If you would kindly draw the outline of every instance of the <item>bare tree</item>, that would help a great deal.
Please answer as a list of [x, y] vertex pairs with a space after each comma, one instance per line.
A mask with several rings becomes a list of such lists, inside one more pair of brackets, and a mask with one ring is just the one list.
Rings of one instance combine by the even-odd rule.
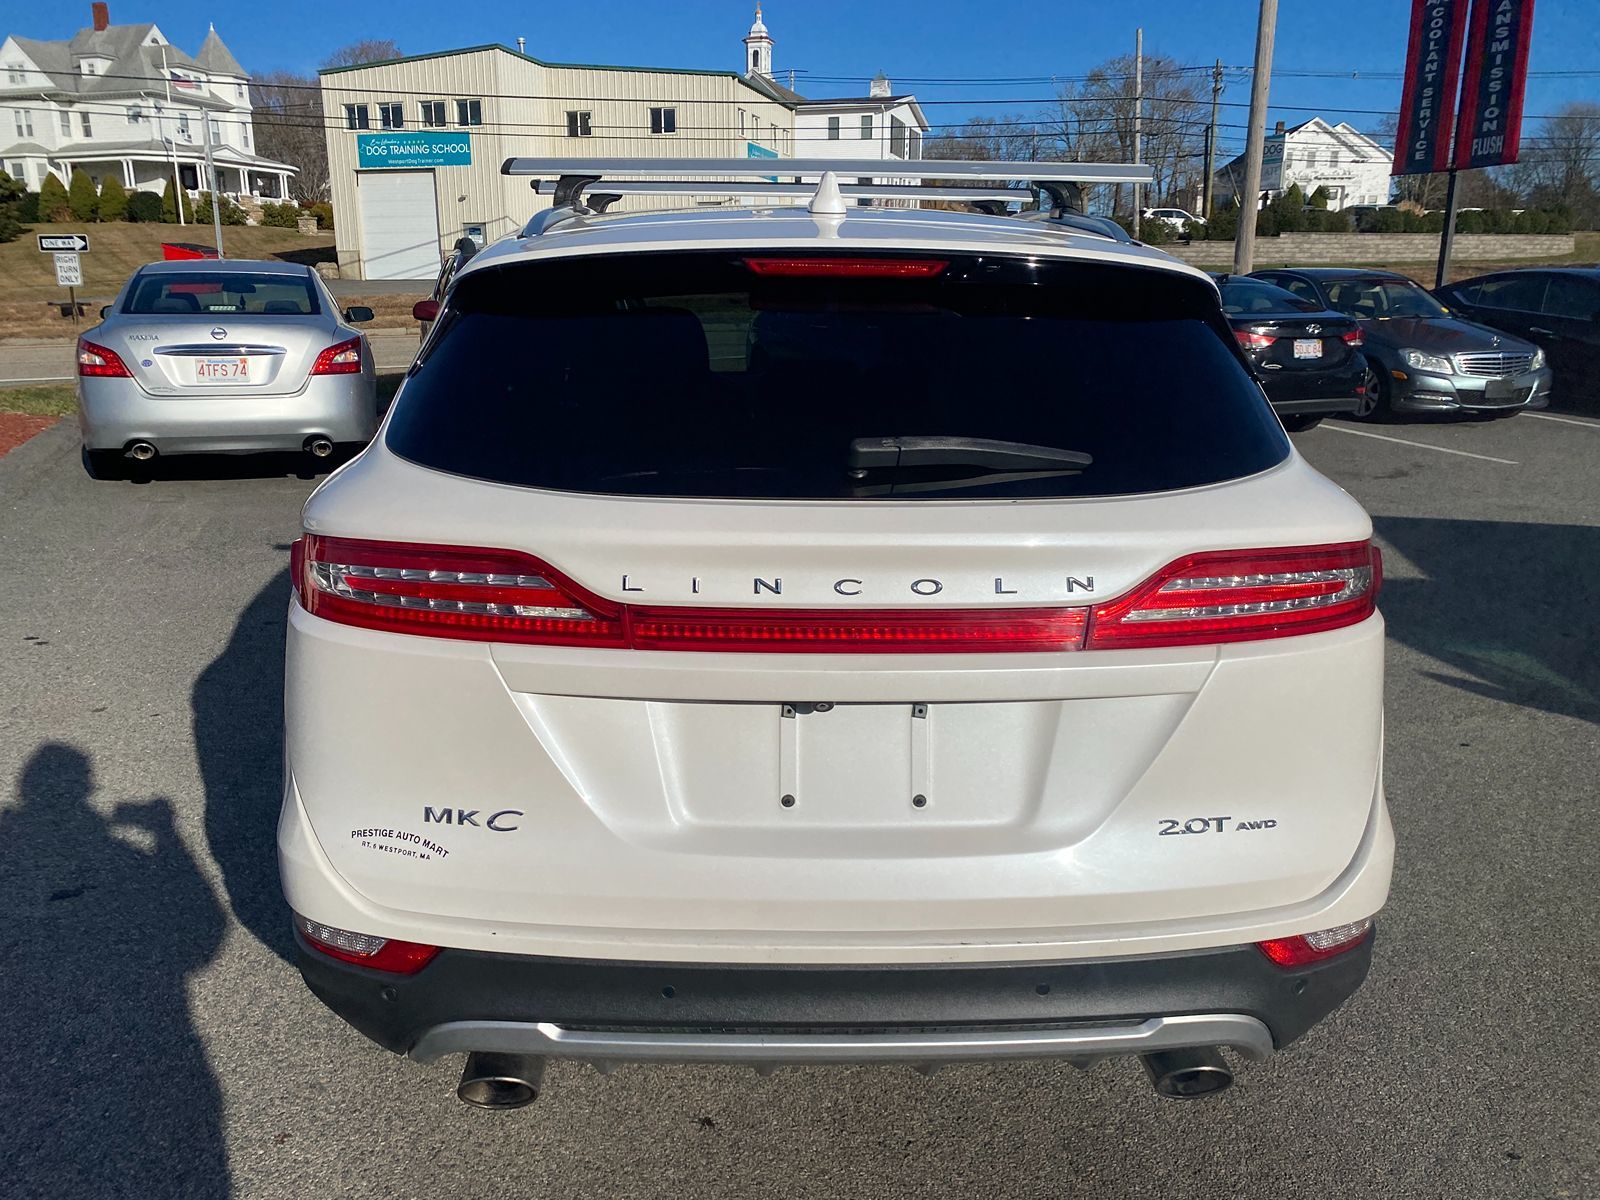
[[327, 201], [331, 193], [324, 118], [319, 85], [315, 78], [283, 71], [256, 76], [251, 85], [254, 124], [258, 149], [263, 156], [294, 166], [298, 170], [290, 185], [294, 197], [307, 202]]
[[403, 58], [403, 53], [393, 39], [363, 39], [338, 49], [323, 60], [322, 64], [324, 68], [344, 67]]
[[[1144, 194], [1150, 205], [1189, 203], [1203, 176], [1205, 127], [1210, 114], [1205, 73], [1190, 69], [1167, 55], [1146, 55], [1143, 68], [1145, 90], [1141, 123], [1141, 161], [1152, 168], [1154, 178]], [[1116, 56], [1092, 69], [1078, 88], [1063, 88], [1058, 94], [1053, 127], [1059, 142], [1072, 149], [1072, 157], [1087, 161], [1133, 161], [1134, 65], [1133, 55]], [[1116, 206], [1123, 207], [1122, 188], [1117, 188]]]
[[1600, 103], [1589, 101], [1568, 102], [1536, 133], [1524, 136], [1520, 163], [1506, 171], [1507, 182], [1523, 196], [1531, 207], [1563, 208], [1570, 212], [1578, 228], [1593, 228], [1600, 224]]

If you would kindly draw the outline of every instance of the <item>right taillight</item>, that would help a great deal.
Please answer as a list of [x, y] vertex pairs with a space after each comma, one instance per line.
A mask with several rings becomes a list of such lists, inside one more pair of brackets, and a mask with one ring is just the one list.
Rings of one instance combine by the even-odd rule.
[[1257, 947], [1267, 958], [1280, 967], [1300, 967], [1337, 956], [1360, 946], [1370, 935], [1374, 922], [1369, 916], [1353, 922], [1303, 935], [1298, 935], [1256, 943]]
[[360, 341], [359, 337], [346, 340], [328, 347], [321, 351], [314, 363], [310, 373], [314, 376], [361, 373], [361, 358]]
[[111, 349], [84, 339], [79, 339], [77, 351], [78, 375], [84, 377], [132, 377], [130, 372], [118, 354]]
[[1357, 623], [1372, 615], [1381, 578], [1381, 557], [1370, 541], [1317, 547], [1200, 553], [1177, 560], [1121, 598], [1093, 608], [1086, 649], [1105, 649], [1260, 640], [1327, 630]]
[[1358, 328], [1344, 333], [1340, 335], [1343, 342], [1349, 346], [1354, 347], [1361, 347], [1364, 343], [1364, 336], [1362, 331]]

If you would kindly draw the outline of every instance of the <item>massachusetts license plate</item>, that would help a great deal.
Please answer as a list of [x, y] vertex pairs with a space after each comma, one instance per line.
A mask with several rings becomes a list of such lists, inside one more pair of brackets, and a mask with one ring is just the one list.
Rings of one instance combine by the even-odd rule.
[[244, 357], [229, 357], [227, 358], [204, 358], [196, 362], [195, 368], [197, 381], [249, 382], [249, 359]]
[[1322, 357], [1322, 339], [1295, 339], [1293, 343], [1293, 356], [1297, 359], [1314, 359]]

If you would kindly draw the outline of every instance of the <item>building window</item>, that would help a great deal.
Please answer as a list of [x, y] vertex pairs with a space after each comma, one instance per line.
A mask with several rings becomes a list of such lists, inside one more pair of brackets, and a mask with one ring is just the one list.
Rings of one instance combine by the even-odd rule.
[[739, 135], [741, 139], [745, 138], [747, 125], [746, 121], [747, 115], [745, 110], [741, 108], [737, 110], [738, 112], [738, 127]]
[[83, 138], [88, 139], [92, 137], [92, 130], [90, 113], [86, 111], [80, 112], [81, 133]]
[[84, 61], [81, 65], [82, 75], [91, 76], [98, 74], [98, 67], [97, 63], [90, 61]]
[[177, 118], [177, 127], [179, 135], [183, 140], [188, 141], [192, 140], [190, 121], [190, 116], [186, 113], [180, 113]]
[[446, 102], [442, 100], [425, 100], [420, 102], [420, 118], [423, 126], [432, 128], [443, 127], [447, 124]]
[[241, 129], [242, 148], [248, 152], [251, 148], [251, 133], [249, 125], [243, 125]]
[[650, 107], [650, 130], [652, 134], [676, 134], [676, 109], [669, 107]]
[[72, 137], [71, 114], [69, 111], [63, 110], [59, 113], [60, 129], [61, 134], [64, 138], [68, 138]]
[[364, 130], [370, 128], [370, 119], [368, 106], [364, 104], [346, 104], [344, 107], [346, 124], [346, 128], [352, 130]]
[[827, 134], [828, 140], [839, 140], [841, 136], [841, 118], [837, 116], [829, 116], [828, 121]]
[[127, 121], [129, 125], [138, 125], [142, 123], [143, 119], [143, 114], [142, 109], [139, 105], [128, 106], [126, 111]]
[[246, 98], [246, 92], [245, 85], [241, 83], [235, 83], [236, 99], [241, 101]]
[[18, 85], [26, 82], [26, 70], [23, 64], [17, 63], [7, 64], [7, 83], [13, 85]]
[[907, 128], [904, 122], [897, 118], [890, 117], [890, 153], [902, 159], [907, 158], [907, 140], [906, 136]]
[[860, 140], [872, 140], [874, 136], [874, 117], [870, 114], [866, 114], [861, 117], [860, 124]]
[[482, 104], [481, 99], [457, 99], [456, 103], [457, 113], [457, 126], [481, 126], [483, 122], [482, 115]]
[[14, 116], [16, 135], [20, 138], [32, 138], [34, 131], [31, 110], [20, 109], [15, 111]]
[[377, 105], [380, 127], [384, 129], [399, 129], [404, 127], [403, 106], [402, 102], [385, 102]]
[[1331, 150], [1329, 158], [1329, 165], [1333, 167], [1338, 167], [1341, 162], [1341, 153], [1337, 150]]
[[921, 160], [922, 156], [922, 151], [923, 135], [919, 130], [913, 129], [910, 132], [910, 156], [912, 160]]
[[220, 124], [216, 118], [210, 118], [208, 121], [208, 130], [210, 138], [213, 144], [221, 144]]
[[570, 138], [587, 137], [592, 136], [591, 121], [591, 111], [570, 110], [565, 113], [566, 123], [566, 136]]

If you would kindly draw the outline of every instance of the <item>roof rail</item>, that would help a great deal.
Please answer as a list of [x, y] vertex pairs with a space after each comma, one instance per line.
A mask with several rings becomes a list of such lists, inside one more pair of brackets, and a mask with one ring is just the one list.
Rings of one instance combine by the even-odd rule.
[[590, 175], [606, 179], [661, 177], [724, 179], [820, 176], [829, 172], [853, 178], [866, 169], [886, 177], [908, 180], [988, 181], [1102, 183], [1152, 183], [1153, 169], [1143, 164], [1060, 162], [935, 160], [884, 161], [843, 158], [559, 158], [515, 157], [504, 160], [500, 172], [505, 175], [556, 177]]
[[[678, 196], [785, 198], [809, 199], [817, 190], [816, 183], [756, 181], [620, 181], [604, 180], [604, 194], [620, 196]], [[929, 199], [975, 201], [1027, 202], [1032, 199], [1030, 191], [1008, 187], [920, 186], [916, 185], [839, 183], [841, 195], [853, 199]], [[546, 179], [534, 179], [532, 189], [539, 195], [558, 195], [560, 183]], [[599, 197], [590, 196], [588, 201], [592, 207]]]

